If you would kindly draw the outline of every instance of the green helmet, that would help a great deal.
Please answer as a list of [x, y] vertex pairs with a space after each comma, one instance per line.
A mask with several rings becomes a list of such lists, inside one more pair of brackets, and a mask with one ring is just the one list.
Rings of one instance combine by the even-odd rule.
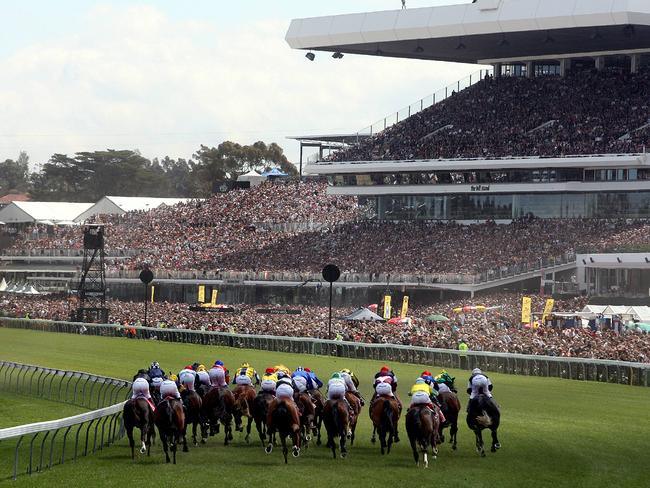
[[341, 379], [342, 377], [340, 373], [338, 372], [334, 372], [336, 373], [333, 373], [330, 379]]

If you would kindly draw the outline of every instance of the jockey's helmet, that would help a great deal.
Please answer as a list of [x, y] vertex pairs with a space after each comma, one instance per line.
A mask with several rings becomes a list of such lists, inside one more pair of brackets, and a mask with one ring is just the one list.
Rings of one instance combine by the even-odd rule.
[[481, 369], [477, 368], [476, 368], [472, 370], [472, 375], [478, 375], [482, 374], [482, 373]]
[[169, 376], [169, 380], [176, 382], [178, 378], [177, 375], [173, 374], [172, 374]]
[[186, 370], [193, 370], [192, 366], [190, 365], [188, 365], [183, 368]]
[[390, 372], [390, 368], [387, 366], [382, 366], [382, 368], [380, 370], [381, 373], [388, 373]]
[[341, 374], [342, 373], [350, 375], [352, 374], [351, 370], [347, 368], [345, 368], [341, 370]]
[[425, 384], [425, 382], [424, 378], [420, 377], [418, 378], [417, 378], [415, 383], [418, 384]]
[[158, 367], [160, 367], [158, 362], [154, 361], [151, 364], [150, 369], [160, 368]]
[[312, 372], [310, 368], [306, 367], [305, 369], [304, 367], [304, 371], [308, 373], [311, 373]]
[[301, 366], [297, 366], [299, 367], [296, 367], [295, 371], [297, 372], [300, 371], [304, 371], [304, 368]]
[[250, 364], [246, 362], [244, 362], [241, 364], [241, 368], [250, 368]]
[[269, 368], [266, 368], [265, 373], [270, 375], [271, 374], [275, 373], [275, 369], [271, 367], [267, 367]]
[[433, 376], [431, 372], [427, 371], [423, 371], [425, 372], [422, 372], [420, 376], [422, 377]]
[[336, 372], [332, 374], [331, 379], [341, 379], [341, 374], [337, 372]]
[[197, 371], [201, 372], [202, 371], [206, 371], [206, 369], [205, 365], [201, 364], [200, 364], [197, 369]]
[[224, 366], [224, 365], [223, 361], [219, 360], [216, 360], [214, 364], [216, 366]]

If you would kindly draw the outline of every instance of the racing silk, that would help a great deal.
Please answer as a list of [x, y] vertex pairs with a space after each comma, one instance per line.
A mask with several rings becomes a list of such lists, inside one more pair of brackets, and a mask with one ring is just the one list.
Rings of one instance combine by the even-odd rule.
[[276, 384], [278, 380], [276, 372], [271, 374], [267, 373], [263, 375], [261, 383], [261, 389], [266, 392], [274, 393], [276, 388]]
[[149, 387], [149, 383], [143, 378], [138, 378], [133, 381], [132, 387], [132, 399], [137, 399], [135, 398], [141, 397], [150, 400], [151, 398]]
[[342, 399], [345, 398], [346, 388], [345, 381], [341, 378], [333, 378], [328, 381], [328, 400]]
[[229, 370], [224, 366], [226, 365], [219, 365], [215, 364], [212, 368], [219, 368], [223, 370], [226, 383], [230, 383], [230, 379]]
[[193, 370], [184, 369], [180, 371], [178, 376], [180, 384], [186, 388], [186, 389], [193, 390], [195, 389], [195, 382], [197, 373]]
[[209, 374], [210, 382], [211, 386], [216, 387], [227, 387], [226, 373], [223, 367], [216, 366], [210, 369], [208, 373]]
[[478, 374], [471, 377], [468, 383], [468, 391], [470, 394], [470, 400], [475, 398], [478, 396], [481, 389], [487, 397], [492, 398], [491, 390], [492, 388], [492, 384], [489, 378], [482, 374]]
[[197, 374], [198, 383], [201, 385], [210, 385], [210, 380], [209, 373], [206, 371], [198, 371]]
[[243, 384], [236, 381], [240, 377], [246, 377], [250, 380], [249, 384], [253, 383], [258, 384], [260, 383], [260, 379], [258, 373], [251, 367], [241, 367], [235, 371], [234, 379], [233, 384]]
[[437, 385], [438, 389], [438, 393], [450, 393], [451, 391], [451, 390], [447, 385], [446, 383], [440, 383]]
[[410, 406], [419, 405], [427, 405], [432, 407], [431, 394], [432, 389], [431, 386], [425, 383], [417, 383], [413, 385], [409, 393], [412, 396]]
[[164, 399], [168, 397], [179, 399], [181, 398], [177, 387], [175, 382], [168, 380], [164, 380], [160, 387], [161, 398]]
[[294, 390], [289, 383], [283, 382], [278, 382], [276, 389], [276, 397], [283, 399], [289, 399], [293, 401]]
[[305, 388], [306, 390], [310, 390], [314, 389], [314, 384], [310, 375], [306, 371], [302, 370], [296, 370], [291, 376], [298, 385], [298, 381], [297, 378], [301, 378], [304, 379]]
[[313, 385], [315, 385], [314, 388], [316, 389], [320, 389], [323, 385], [322, 381], [320, 380], [314, 372], [308, 372], [308, 376], [309, 375]]
[[152, 380], [156, 378], [163, 378], [163, 380], [165, 376], [164, 373], [161, 368], [153, 368], [148, 371], [148, 374], [151, 379]]
[[432, 395], [433, 388], [429, 385], [425, 383], [417, 384], [417, 383], [412, 386], [412, 387], [410, 391], [410, 395], [413, 395], [418, 392], [424, 392], [428, 395]]
[[378, 383], [389, 383], [391, 386], [393, 392], [395, 392], [397, 388], [397, 378], [393, 372], [391, 370], [387, 373], [378, 372], [375, 376], [375, 381], [374, 386], [376, 387]]
[[353, 381], [352, 376], [348, 373], [342, 373], [344, 372], [340, 373], [348, 391], [355, 393], [357, 392], [357, 389]]

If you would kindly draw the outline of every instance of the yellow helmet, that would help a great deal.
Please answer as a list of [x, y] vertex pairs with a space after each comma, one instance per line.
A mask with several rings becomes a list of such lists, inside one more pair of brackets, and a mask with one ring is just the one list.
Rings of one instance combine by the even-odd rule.
[[347, 374], [351, 375], [352, 373], [350, 369], [346, 368], [345, 368], [341, 370], [341, 372]]
[[173, 374], [172, 374], [169, 376], [169, 380], [176, 382], [178, 378], [177, 375]]
[[205, 366], [202, 364], [198, 366], [197, 369], [198, 372], [203, 371], [207, 371]]
[[278, 365], [276, 365], [274, 369], [275, 369], [276, 372], [281, 371], [286, 374], [289, 375], [290, 375], [291, 371], [287, 367], [282, 364]]
[[250, 368], [250, 364], [246, 362], [243, 362], [241, 365], [242, 368]]

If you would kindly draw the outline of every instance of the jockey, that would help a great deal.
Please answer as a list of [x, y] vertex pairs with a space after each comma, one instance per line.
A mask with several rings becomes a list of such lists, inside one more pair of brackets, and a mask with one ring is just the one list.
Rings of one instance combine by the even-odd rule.
[[432, 383], [428, 384], [424, 378], [419, 377], [411, 389], [408, 395], [412, 396], [410, 407], [417, 405], [425, 405], [434, 412], [438, 414], [441, 424], [445, 422], [445, 418], [440, 408], [434, 408], [433, 397], [434, 399], [433, 392], [435, 391]]
[[356, 382], [354, 381], [356, 378], [350, 369], [342, 369], [340, 373], [341, 377], [344, 381], [346, 386], [347, 391], [351, 393], [355, 396], [360, 399], [361, 406], [365, 406], [365, 401], [361, 396], [357, 389], [358, 383], [358, 378]]
[[172, 397], [178, 399], [182, 398], [181, 397], [175, 382], [170, 380], [164, 380], [160, 386], [161, 399], [165, 399], [168, 397]]
[[198, 383], [198, 386], [203, 385], [210, 386], [211, 383], [209, 374], [205, 367], [206, 366], [200, 365], [198, 369], [197, 370], [195, 387]]
[[246, 362], [244, 362], [239, 369], [236, 370], [234, 377], [233, 384], [240, 386], [245, 385], [252, 386], [254, 380], [256, 385], [260, 385], [260, 379], [258, 373]]
[[301, 393], [305, 391], [315, 389], [315, 386], [313, 382], [312, 378], [306, 370], [302, 367], [298, 367], [291, 375], [291, 377], [299, 388], [299, 390]]
[[191, 390], [195, 390], [195, 384], [197, 373], [193, 369], [186, 367], [179, 372], [178, 376], [180, 385], [186, 389]]
[[347, 388], [344, 380], [339, 372], [335, 372], [331, 377], [328, 382], [328, 387], [327, 396], [328, 400], [338, 400], [340, 399], [345, 400], [345, 395]]
[[166, 378], [165, 375], [158, 362], [152, 362], [148, 372], [149, 378], [150, 376], [151, 386], [155, 388], [159, 388], [162, 383]]
[[375, 374], [375, 385], [382, 382], [391, 384], [392, 392], [395, 392], [397, 388], [397, 378], [392, 370], [387, 366], [383, 366], [379, 372]]
[[133, 380], [134, 381], [139, 378], [141, 378], [145, 379], [148, 383], [150, 382], [150, 378], [147, 370], [143, 368], [142, 368], [134, 375]]
[[467, 389], [467, 393], [470, 394], [470, 400], [475, 399], [481, 392], [489, 398], [493, 398], [491, 392], [493, 388], [492, 384], [488, 376], [483, 373], [479, 368], [475, 368], [472, 372], [472, 374], [469, 380]]
[[230, 378], [229, 371], [221, 360], [216, 360], [213, 366], [213, 368], [217, 367], [223, 369], [226, 383], [230, 383]]
[[323, 385], [322, 381], [318, 378], [316, 374], [309, 368], [304, 368], [304, 370], [310, 377], [314, 386], [314, 389], [320, 389]]
[[149, 389], [149, 384], [147, 380], [143, 378], [137, 378], [133, 381], [132, 388], [132, 399], [137, 399], [135, 398], [141, 397], [146, 399], [150, 401], [151, 397]]
[[283, 373], [284, 375], [291, 376], [291, 371], [289, 368], [282, 364], [279, 364], [274, 367], [275, 372], [278, 373]]
[[443, 370], [439, 375], [434, 378], [436, 383], [438, 384], [439, 389], [439, 393], [452, 391], [456, 394], [456, 390], [453, 387], [455, 381], [455, 377], [452, 377], [447, 371]]
[[294, 401], [294, 393], [295, 391], [292, 384], [293, 383], [289, 376], [284, 376], [277, 381], [276, 388], [276, 398]]
[[261, 391], [268, 393], [275, 394], [276, 386], [277, 381], [278, 383], [278, 377], [274, 369], [275, 368], [267, 368], [264, 375], [262, 376], [261, 385]]
[[212, 387], [216, 387], [220, 388], [227, 387], [228, 383], [227, 381], [228, 377], [225, 369], [222, 365], [214, 365], [208, 372], [210, 383]]
[[430, 388], [430, 395], [432, 402], [442, 408], [442, 406], [438, 398], [440, 392], [440, 386], [435, 380], [432, 375], [432, 373], [428, 371], [421, 372], [420, 378], [424, 380], [424, 381]]

